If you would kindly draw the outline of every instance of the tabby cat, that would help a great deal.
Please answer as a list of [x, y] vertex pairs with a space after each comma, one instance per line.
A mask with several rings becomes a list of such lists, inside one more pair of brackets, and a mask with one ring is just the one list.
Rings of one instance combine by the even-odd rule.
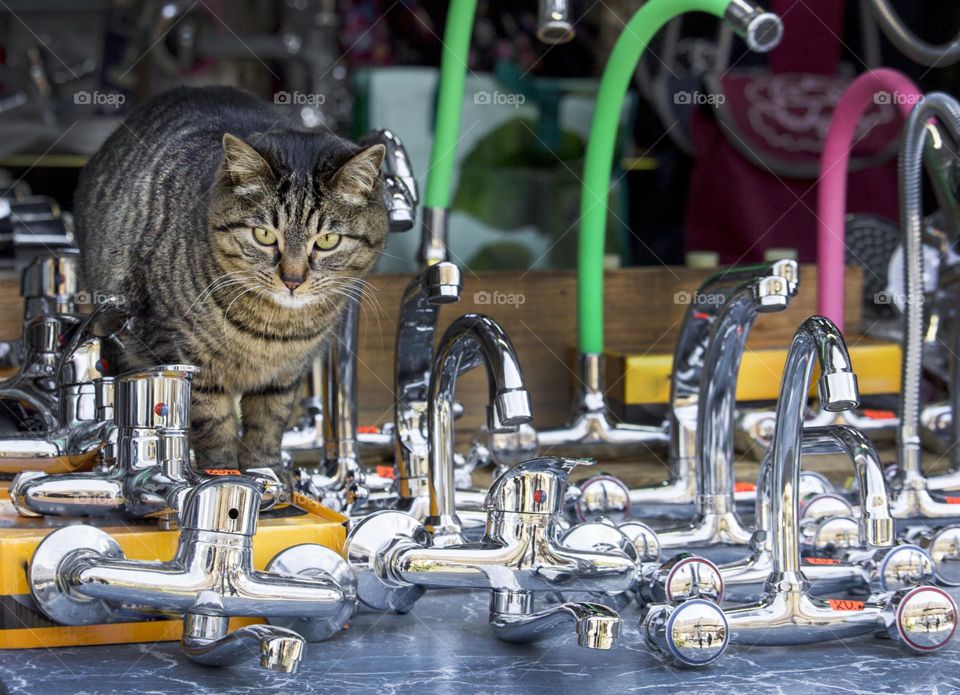
[[152, 98], [133, 112], [82, 170], [75, 201], [77, 232], [86, 284], [91, 291], [121, 294], [132, 317], [123, 369], [170, 363], [188, 363], [202, 367], [193, 384], [191, 441], [201, 468], [272, 467], [279, 472], [281, 436], [295, 403], [302, 374], [333, 332], [348, 298], [375, 263], [387, 237], [387, 217], [379, 187], [384, 148], [380, 144], [364, 149], [332, 135], [295, 129], [284, 115], [249, 94], [230, 88], [181, 88]]

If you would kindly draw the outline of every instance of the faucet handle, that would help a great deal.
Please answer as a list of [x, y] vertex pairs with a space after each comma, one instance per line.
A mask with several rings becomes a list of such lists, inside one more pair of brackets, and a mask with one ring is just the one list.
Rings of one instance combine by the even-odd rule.
[[722, 609], [714, 603], [703, 599], [693, 599], [675, 606], [658, 605], [651, 608], [641, 622], [641, 630], [648, 646], [652, 649], [665, 655], [679, 666], [694, 667], [706, 666], [720, 658], [729, 644], [730, 632], [728, 623]]
[[190, 428], [191, 379], [200, 370], [197, 366], [177, 364], [156, 366], [149, 369], [128, 372], [118, 377], [115, 388], [115, 410], [118, 427], [153, 429], [159, 428], [185, 430]]
[[880, 603], [882, 607], [881, 615], [887, 635], [910, 653], [928, 653], [939, 649], [947, 644], [954, 635], [957, 625], [957, 607], [953, 599], [943, 590], [932, 586], [921, 586], [910, 589], [905, 589], [870, 599], [870, 603]]
[[244, 476], [227, 475], [204, 481], [192, 488], [184, 500], [180, 523], [182, 529], [253, 536], [256, 532], [261, 496], [259, 483]]
[[723, 577], [717, 566], [709, 560], [689, 553], [679, 553], [658, 567], [645, 568], [636, 593], [640, 604], [667, 604], [674, 605], [696, 599], [704, 599], [718, 604], [723, 600], [724, 588]]
[[595, 459], [575, 459], [559, 457], [541, 457], [528, 460], [518, 464], [499, 476], [490, 487], [484, 505], [484, 509], [491, 512], [506, 512], [560, 515], [564, 502], [564, 493], [570, 471], [578, 465], [592, 465], [596, 463]]
[[892, 547], [874, 548], [863, 551], [851, 551], [843, 558], [844, 562], [860, 566], [865, 572], [871, 593], [891, 592], [932, 583], [935, 577], [934, 561], [926, 551], [914, 544], [903, 544]]

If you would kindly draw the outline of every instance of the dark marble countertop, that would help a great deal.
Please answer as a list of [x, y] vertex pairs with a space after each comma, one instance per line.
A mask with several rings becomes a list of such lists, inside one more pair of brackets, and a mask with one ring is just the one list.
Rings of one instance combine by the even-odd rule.
[[718, 663], [704, 670], [679, 670], [660, 661], [640, 641], [635, 607], [623, 612], [624, 624], [618, 649], [597, 652], [578, 648], [573, 634], [535, 645], [513, 645], [495, 639], [486, 625], [487, 601], [486, 593], [428, 592], [409, 615], [378, 613], [362, 607], [346, 630], [330, 641], [310, 644], [299, 673], [292, 676], [261, 671], [253, 654], [247, 664], [223, 668], [201, 667], [181, 657], [177, 642], [0, 652], [0, 694], [105, 695], [116, 693], [203, 695], [207, 693], [313, 692], [399, 694], [466, 693], [597, 693], [727, 692], [799, 695], [803, 693], [947, 693], [960, 691], [960, 642], [936, 654], [922, 657], [909, 656], [891, 642], [870, 637], [787, 648], [752, 648], [733, 645]]

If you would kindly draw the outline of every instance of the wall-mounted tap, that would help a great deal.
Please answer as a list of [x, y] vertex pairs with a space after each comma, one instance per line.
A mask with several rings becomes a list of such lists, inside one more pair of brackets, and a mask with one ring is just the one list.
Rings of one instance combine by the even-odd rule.
[[956, 142], [960, 141], [960, 103], [944, 93], [930, 93], [914, 108], [906, 120], [899, 155], [901, 225], [904, 235], [904, 335], [899, 422], [897, 440], [899, 475], [891, 507], [892, 514], [899, 519], [922, 518], [949, 518], [958, 516], [956, 507], [932, 498], [928, 480], [922, 471], [921, 452], [920, 394], [922, 374], [922, 357], [924, 341], [924, 287], [922, 179], [923, 171], [924, 143], [931, 134], [926, 122], [936, 117], [938, 128]]
[[[933, 561], [926, 552], [914, 545], [896, 545], [894, 522], [889, 511], [882, 465], [874, 446], [863, 433], [845, 425], [803, 430], [801, 456], [842, 455], [851, 461], [864, 504], [860, 508], [859, 518], [835, 516], [836, 513], [852, 513], [849, 503], [835, 496], [815, 496], [805, 500], [800, 492], [798, 543], [802, 543], [806, 524], [810, 526], [808, 537], [811, 554], [801, 561], [802, 569], [812, 594], [825, 596], [840, 593], [875, 593], [892, 591], [931, 582], [933, 578]], [[772, 456], [768, 451], [759, 474], [756, 517], [757, 529], [752, 540], [752, 554], [744, 560], [720, 566], [728, 601], [738, 603], [760, 600], [764, 595], [767, 580], [774, 568], [772, 518]]]
[[[226, 665], [241, 662], [259, 651], [262, 667], [285, 672], [296, 672], [305, 642], [328, 638], [340, 630], [353, 614], [356, 605], [355, 580], [346, 563], [333, 551], [315, 544], [302, 544], [280, 552], [262, 572], [253, 568], [252, 543], [261, 502], [258, 483], [239, 476], [226, 476], [197, 485], [186, 497], [179, 543], [173, 559], [162, 562], [125, 559], [119, 545], [108, 533], [90, 526], [68, 526], [51, 533], [37, 547], [27, 571], [31, 592], [40, 610], [53, 621], [65, 625], [90, 625], [161, 616], [183, 616], [182, 650], [188, 658], [209, 665]], [[262, 616], [272, 625], [254, 625], [228, 633], [230, 616]]]
[[498, 478], [489, 489], [486, 507], [489, 521], [481, 541], [435, 548], [426, 527], [409, 515], [393, 511], [379, 511], [360, 520], [349, 532], [344, 551], [357, 576], [359, 600], [376, 609], [407, 612], [428, 588], [470, 588], [491, 591], [490, 624], [497, 637], [510, 641], [534, 641], [552, 638], [573, 627], [581, 647], [611, 649], [619, 631], [619, 616], [609, 608], [590, 603], [562, 603], [534, 613], [535, 592], [576, 591], [616, 592], [628, 590], [634, 581], [635, 563], [623, 553], [580, 551], [564, 547], [557, 541], [564, 489], [570, 470], [582, 461], [557, 458], [539, 458], [523, 462]]
[[785, 308], [796, 288], [790, 281], [777, 274], [744, 283], [728, 294], [713, 323], [704, 358], [696, 409], [695, 453], [697, 466], [697, 495], [696, 516], [689, 526], [659, 533], [661, 545], [664, 549], [684, 549], [713, 559], [713, 554], [731, 546], [747, 547], [753, 533], [744, 527], [735, 509], [734, 445], [735, 398], [738, 373], [748, 334], [759, 313], [778, 311]]
[[510, 431], [532, 419], [532, 406], [530, 396], [526, 388], [517, 354], [505, 331], [490, 317], [479, 314], [465, 314], [453, 320], [439, 341], [430, 374], [428, 406], [429, 428], [428, 476], [429, 510], [423, 522], [437, 546], [462, 543], [461, 524], [456, 511], [455, 483], [456, 463], [454, 455], [454, 415], [456, 383], [460, 375], [482, 364], [488, 377], [489, 395], [487, 410], [487, 427], [492, 432]]
[[[709, 371], [712, 365], [706, 359], [713, 328], [728, 299], [746, 283], [759, 281], [767, 277], [782, 278], [787, 285], [789, 298], [796, 294], [799, 284], [799, 267], [796, 261], [786, 259], [771, 263], [729, 268], [708, 278], [695, 292], [685, 313], [674, 353], [670, 392], [668, 464], [670, 468], [670, 479], [660, 485], [631, 489], [629, 493], [630, 505], [642, 508], [644, 516], [657, 516], [661, 505], [665, 514], [677, 513], [676, 507], [693, 507], [697, 494], [696, 435], [702, 382], [712, 376]], [[738, 502], [753, 502], [753, 493], [735, 493]], [[742, 327], [747, 333], [752, 325], [752, 320]], [[681, 508], [680, 513], [693, 511]]]
[[799, 543], [799, 505], [798, 492], [801, 462], [804, 412], [815, 359], [820, 365], [819, 396], [824, 408], [838, 410], [856, 408], [859, 398], [856, 380], [842, 335], [833, 323], [817, 315], [801, 323], [788, 352], [777, 407], [776, 429], [771, 455], [770, 529], [773, 563], [766, 582], [764, 595], [758, 602], [725, 610], [734, 643], [788, 645], [832, 640], [882, 630], [909, 650], [921, 653], [941, 648], [952, 636], [957, 624], [957, 609], [952, 599], [939, 588], [924, 586], [883, 594], [855, 604], [839, 606], [811, 595], [802, 566]]
[[[17, 474], [10, 488], [11, 501], [21, 515], [102, 516], [121, 510], [134, 518], [156, 518], [165, 526], [176, 525], [186, 494], [203, 479], [191, 469], [188, 437], [190, 424], [190, 381], [199, 368], [188, 365], [167, 365], [121, 375], [115, 383], [115, 418], [97, 430], [103, 460], [96, 471], [49, 475], [34, 471]], [[269, 508], [286, 501], [283, 487], [272, 472], [256, 468], [252, 473], [260, 479], [265, 491], [263, 497]], [[97, 381], [102, 395], [114, 383], [109, 378]]]

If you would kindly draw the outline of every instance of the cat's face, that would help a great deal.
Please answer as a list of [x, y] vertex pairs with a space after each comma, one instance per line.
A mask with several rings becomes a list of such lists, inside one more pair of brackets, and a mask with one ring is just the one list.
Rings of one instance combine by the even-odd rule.
[[[224, 154], [210, 208], [210, 244], [216, 264], [240, 286], [244, 286], [278, 306], [294, 310], [342, 297], [350, 291], [351, 280], [366, 274], [372, 268], [386, 239], [387, 221], [379, 190], [379, 172], [385, 148], [378, 144], [351, 155], [341, 143], [338, 148], [312, 149], [304, 146], [286, 155], [280, 150], [262, 145], [261, 152], [229, 133], [223, 138]], [[297, 148], [296, 138], [289, 147]]]

